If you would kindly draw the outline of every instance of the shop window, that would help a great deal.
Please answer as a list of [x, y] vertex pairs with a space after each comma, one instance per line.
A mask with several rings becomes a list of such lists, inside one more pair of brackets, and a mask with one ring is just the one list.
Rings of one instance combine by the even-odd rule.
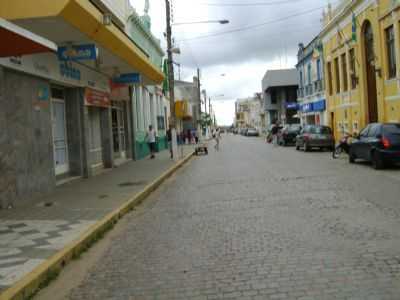
[[328, 83], [328, 87], [329, 95], [332, 95], [333, 94], [333, 90], [332, 81], [333, 80], [332, 75], [332, 69], [331, 62], [328, 62], [327, 65], [327, 73], [328, 79], [327, 77]]
[[335, 77], [336, 89], [336, 93], [340, 93], [340, 81], [339, 64], [339, 59], [337, 56], [334, 61]]
[[351, 88], [354, 89], [355, 89], [357, 85], [356, 68], [356, 63], [355, 52], [354, 48], [353, 48], [349, 50], [350, 69], [351, 75], [350, 73], [351, 79]]
[[346, 53], [342, 54], [341, 57], [342, 68], [343, 76], [343, 90], [346, 91], [348, 90], [348, 76], [347, 67], [347, 63], [346, 58], [347, 60]]
[[392, 25], [385, 30], [386, 41], [387, 53], [388, 75], [388, 79], [395, 78], [396, 76], [396, 66], [395, 47], [394, 30], [393, 25]]

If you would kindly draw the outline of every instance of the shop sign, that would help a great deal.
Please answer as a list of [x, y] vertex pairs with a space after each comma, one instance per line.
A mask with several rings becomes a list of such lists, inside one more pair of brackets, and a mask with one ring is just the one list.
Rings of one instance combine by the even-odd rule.
[[300, 107], [299, 106], [297, 102], [286, 102], [285, 105], [287, 109], [296, 110]]
[[127, 73], [125, 74], [121, 74], [120, 76], [116, 77], [113, 78], [113, 83], [118, 84], [135, 84], [140, 83], [140, 74], [138, 73]]
[[111, 104], [110, 95], [107, 93], [89, 88], [85, 88], [85, 105], [89, 106], [104, 107], [106, 108], [111, 106]]
[[313, 103], [313, 111], [324, 111], [326, 108], [326, 101], [324, 100], [320, 100], [318, 101]]
[[301, 111], [305, 113], [310, 112], [314, 111], [313, 110], [313, 103], [306, 103], [302, 105], [302, 107]]
[[74, 45], [70, 46], [58, 47], [58, 52], [57, 50], [58, 58], [61, 61], [68, 61], [89, 60], [96, 60], [98, 51], [97, 50], [96, 46], [93, 44], [87, 44], [85, 45]]
[[66, 63], [61, 63], [60, 66], [60, 72], [61, 76], [79, 81], [81, 80], [81, 71], [78, 69]]

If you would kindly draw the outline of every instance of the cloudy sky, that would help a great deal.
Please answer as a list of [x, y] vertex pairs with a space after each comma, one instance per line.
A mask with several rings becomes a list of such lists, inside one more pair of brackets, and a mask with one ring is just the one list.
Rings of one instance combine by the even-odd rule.
[[[230, 23], [226, 25], [214, 24], [205, 24], [173, 26], [173, 33], [176, 44], [181, 48], [181, 54], [173, 58], [182, 65], [181, 72], [181, 80], [191, 80], [196, 73], [197, 66], [201, 69], [202, 86], [213, 99], [212, 104], [217, 116], [218, 124], [231, 125], [234, 117], [234, 99], [251, 96], [256, 92], [261, 92], [261, 80], [267, 70], [294, 67], [296, 60], [296, 55], [299, 42], [307, 43], [320, 31], [322, 11], [328, 4], [329, 0], [171, 0], [173, 4], [173, 23], [179, 23], [210, 20], [228, 19]], [[150, 0], [150, 15], [152, 19], [152, 30], [155, 36], [161, 39], [165, 47], [163, 33], [165, 29], [165, 0]], [[132, 4], [139, 13], [143, 13], [144, 0], [131, 0]]]

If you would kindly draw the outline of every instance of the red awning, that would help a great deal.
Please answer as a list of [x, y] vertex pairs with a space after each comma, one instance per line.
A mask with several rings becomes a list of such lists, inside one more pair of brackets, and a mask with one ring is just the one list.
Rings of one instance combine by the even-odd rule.
[[0, 19], [0, 57], [20, 56], [25, 55], [47, 52], [53, 52], [57, 51], [57, 45], [50, 41], [37, 35], [30, 32], [20, 27], [1, 18]]

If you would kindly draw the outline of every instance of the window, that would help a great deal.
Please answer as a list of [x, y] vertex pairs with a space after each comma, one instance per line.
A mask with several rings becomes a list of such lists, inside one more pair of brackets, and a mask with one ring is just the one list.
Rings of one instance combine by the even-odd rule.
[[388, 77], [389, 79], [397, 77], [396, 76], [396, 66], [395, 47], [394, 32], [393, 25], [391, 26], [385, 30], [386, 40], [387, 53], [388, 73]]
[[337, 56], [334, 61], [335, 75], [336, 91], [336, 93], [340, 93], [340, 81], [339, 64], [339, 59]]
[[271, 104], [277, 104], [277, 94], [276, 90], [272, 90], [271, 93]]
[[347, 60], [346, 53], [342, 54], [341, 57], [342, 68], [343, 76], [343, 90], [346, 91], [348, 90], [348, 79], [347, 64]]
[[368, 133], [370, 126], [367, 126], [367, 127], [363, 129], [360, 133], [360, 137], [367, 137], [368, 135]]
[[307, 68], [308, 70], [308, 84], [311, 84], [311, 77], [312, 79], [311, 72], [311, 64], [308, 64]]
[[354, 48], [352, 49], [350, 49], [349, 53], [350, 65], [350, 69], [351, 75], [350, 73], [351, 79], [351, 88], [354, 89], [355, 89], [357, 84], [356, 73], [356, 61]]
[[371, 127], [370, 128], [368, 133], [368, 137], [377, 137], [381, 132], [381, 125], [379, 124], [373, 124], [369, 126]]
[[319, 58], [317, 61], [317, 80], [321, 80], [321, 61]]
[[304, 87], [303, 86], [303, 73], [304, 72], [300, 71], [300, 88]]
[[328, 79], [327, 77], [328, 83], [328, 87], [329, 95], [332, 95], [333, 94], [332, 79], [332, 69], [331, 62], [328, 62], [327, 65], [327, 71]]

